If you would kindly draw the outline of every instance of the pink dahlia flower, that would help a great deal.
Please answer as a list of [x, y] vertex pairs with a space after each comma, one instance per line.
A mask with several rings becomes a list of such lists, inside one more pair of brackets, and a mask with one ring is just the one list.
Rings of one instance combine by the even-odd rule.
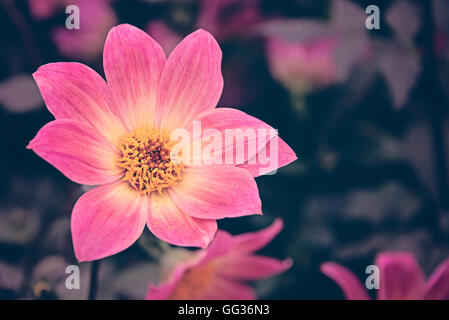
[[[376, 256], [375, 266], [378, 266], [380, 273], [380, 280], [377, 298], [381, 300], [419, 300], [423, 299], [438, 300], [445, 300], [449, 299], [449, 258], [442, 262], [433, 273], [427, 281], [420, 267], [412, 254], [400, 252], [382, 252]], [[327, 262], [321, 265], [321, 271], [335, 281], [342, 289], [346, 299], [355, 300], [364, 300], [369, 299], [369, 295], [360, 281], [350, 270], [334, 262]]]
[[261, 214], [261, 203], [254, 177], [272, 170], [273, 166], [259, 160], [262, 153], [276, 160], [276, 168], [287, 164], [296, 159], [294, 152], [277, 135], [266, 137], [247, 137], [243, 143], [233, 139], [215, 145], [219, 160], [223, 158], [234, 160], [233, 156], [248, 150], [244, 157], [236, 157], [234, 162], [222, 164], [217, 160], [209, 164], [171, 159], [173, 144], [170, 133], [182, 129], [191, 134], [194, 146], [197, 141], [203, 142], [195, 130], [199, 122], [207, 138], [221, 136], [228, 129], [273, 131], [267, 124], [240, 111], [229, 108], [215, 108], [223, 87], [221, 71], [221, 51], [215, 39], [207, 32], [199, 30], [186, 37], [172, 52], [168, 60], [159, 44], [144, 32], [130, 25], [119, 25], [109, 31], [104, 48], [104, 69], [107, 82], [89, 67], [78, 63], [52, 63], [40, 67], [33, 75], [48, 109], [57, 118], [41, 129], [28, 147], [54, 166], [70, 179], [77, 183], [97, 186], [80, 197], [72, 212], [71, 227], [75, 254], [79, 261], [100, 259], [126, 249], [138, 239], [146, 225], [159, 238], [175, 245], [206, 247], [212, 239], [217, 229], [217, 219], [255, 214]]
[[194, 252], [187, 252], [177, 253], [178, 258], [174, 265], [164, 278], [162, 283], [158, 285], [150, 285], [146, 300], [163, 300], [167, 299], [180, 300], [226, 300], [230, 299], [243, 300], [250, 300], [257, 299], [254, 290], [242, 281], [266, 278], [283, 272], [290, 268], [292, 263], [290, 259], [282, 261], [272, 258], [254, 254], [254, 252], [266, 246], [281, 230], [283, 226], [282, 221], [278, 219], [270, 226], [261, 231], [234, 236], [220, 230], [207, 249]]
[[324, 38], [305, 43], [297, 42], [291, 42], [276, 38], [268, 38], [266, 46], [266, 50], [270, 71], [273, 77], [288, 89], [294, 92], [301, 93], [309, 91], [313, 89], [326, 86], [336, 82], [338, 79], [337, 69], [334, 57], [335, 50], [337, 43], [336, 39], [330, 38]]

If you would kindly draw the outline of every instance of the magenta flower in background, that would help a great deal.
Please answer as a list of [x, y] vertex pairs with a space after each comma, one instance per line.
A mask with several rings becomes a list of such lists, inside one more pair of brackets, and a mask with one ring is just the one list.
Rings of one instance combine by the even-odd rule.
[[163, 300], [167, 299], [182, 300], [204, 300], [208, 299], [217, 300], [225, 300], [229, 299], [246, 300], [256, 299], [256, 295], [253, 289], [242, 282], [266, 278], [287, 271], [291, 266], [293, 262], [289, 259], [282, 261], [272, 258], [254, 254], [258, 250], [266, 246], [281, 230], [283, 226], [282, 221], [278, 219], [270, 226], [260, 231], [233, 236], [224, 231], [218, 231], [216, 236], [207, 249], [194, 252], [183, 251], [183, 254], [177, 254], [178, 258], [171, 262], [172, 266], [159, 285], [150, 285], [146, 298], [150, 300]]
[[[383, 252], [377, 255], [375, 263], [379, 268], [380, 272], [380, 287], [377, 293], [377, 298], [381, 300], [419, 300], [423, 299], [440, 300], [445, 300], [449, 299], [449, 258], [442, 262], [432, 274], [427, 281], [420, 267], [412, 254], [401, 252]], [[355, 274], [346, 268], [334, 262], [326, 262], [321, 265], [321, 271], [335, 281], [342, 289], [346, 299], [355, 300], [364, 300], [369, 299], [369, 295]]]
[[334, 55], [337, 44], [336, 38], [327, 38], [317, 39], [307, 42], [291, 42], [278, 38], [271, 37], [267, 39], [266, 48], [266, 52], [269, 65], [269, 69], [273, 77], [284, 86], [291, 91], [295, 93], [304, 93], [316, 88], [322, 87], [338, 82], [338, 77], [336, 63]]
[[54, 30], [53, 39], [61, 53], [69, 57], [81, 57], [84, 59], [93, 59], [100, 55], [107, 34], [110, 28], [117, 23], [117, 18], [113, 10], [109, 5], [110, 0], [78, 0], [74, 2], [70, 0], [71, 4], [77, 4], [80, 9], [80, 30], [71, 30], [61, 27]]
[[117, 23], [117, 18], [110, 4], [112, 0], [29, 0], [30, 9], [33, 16], [39, 19], [44, 19], [48, 18], [60, 10], [65, 13], [65, 8], [70, 5], [77, 5], [80, 11], [80, 29], [66, 29], [65, 26], [58, 27], [52, 30], [52, 39], [57, 46], [60, 53], [69, 57], [80, 58], [89, 60], [98, 57], [100, 54], [109, 29]]
[[[144, 32], [130, 25], [123, 24], [112, 29], [107, 36], [103, 57], [106, 82], [92, 69], [80, 63], [53, 63], [42, 66], [33, 74], [48, 109], [57, 118], [41, 129], [28, 147], [54, 166], [70, 179], [78, 183], [97, 186], [83, 195], [76, 203], [72, 213], [71, 228], [76, 257], [80, 261], [100, 259], [126, 249], [138, 239], [146, 224], [153, 234], [163, 240], [176, 245], [202, 247], [207, 247], [217, 229], [217, 219], [255, 214], [261, 214], [261, 203], [254, 177], [274, 169], [259, 161], [251, 161], [262, 153], [276, 157], [277, 168], [296, 160], [296, 154], [276, 135], [271, 137], [272, 128], [263, 122], [235, 109], [227, 108], [215, 108], [222, 92], [223, 82], [221, 71], [221, 50], [212, 35], [203, 30], [196, 31], [179, 43], [167, 59], [160, 45]], [[201, 123], [202, 131], [222, 134], [229, 129], [254, 130], [265, 129], [267, 139], [246, 139], [243, 146], [233, 140], [219, 145], [219, 156], [236, 155], [242, 152], [241, 148], [249, 151], [244, 160], [226, 164], [185, 163], [171, 159], [172, 145], [169, 134], [181, 128], [195, 138], [193, 121]], [[271, 141], [277, 141], [277, 153], [271, 149]]]
[[30, 9], [31, 14], [37, 19], [44, 19], [48, 18], [53, 15], [57, 11], [58, 7], [62, 6], [62, 4], [68, 1], [64, 0], [28, 0], [28, 4]]
[[[225, 40], [234, 35], [241, 35], [251, 27], [262, 20], [262, 15], [259, 10], [260, 0], [202, 0], [200, 3], [199, 11], [196, 23], [196, 27], [210, 32], [220, 43]], [[151, 21], [145, 30], [158, 41], [162, 41], [161, 45], [166, 51], [174, 47], [176, 38], [181, 39], [179, 35], [168, 27], [163, 21]]]
[[202, 28], [210, 32], [220, 41], [232, 35], [237, 33], [241, 34], [247, 28], [261, 21], [262, 20], [262, 16], [259, 10], [260, 0], [202, 0], [199, 14], [198, 16], [197, 27]]
[[151, 22], [147, 24], [146, 31], [149, 35], [153, 37], [161, 46], [166, 54], [169, 55], [170, 53], [182, 39], [180, 35], [174, 31], [169, 27], [162, 21], [156, 20]]

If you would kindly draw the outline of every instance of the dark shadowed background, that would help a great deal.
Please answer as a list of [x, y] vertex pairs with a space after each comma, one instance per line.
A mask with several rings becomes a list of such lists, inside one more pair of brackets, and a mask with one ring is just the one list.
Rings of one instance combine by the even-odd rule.
[[[87, 296], [90, 263], [81, 263], [81, 290], [67, 290], [64, 285], [66, 265], [76, 264], [70, 236], [70, 214], [76, 199], [88, 188], [71, 182], [52, 166], [25, 148], [41, 127], [53, 119], [45, 107], [31, 75], [42, 64], [61, 61], [78, 61], [89, 65], [102, 75], [102, 48], [108, 29], [119, 23], [129, 23], [147, 31], [169, 51], [178, 40], [201, 26], [214, 34], [223, 51], [224, 93], [219, 105], [235, 107], [272, 125], [300, 158], [275, 174], [256, 178], [260, 191], [264, 215], [219, 221], [219, 227], [235, 234], [261, 229], [280, 216], [285, 222], [284, 230], [262, 253], [279, 258], [292, 257], [295, 265], [286, 273], [254, 284], [260, 297], [268, 299], [330, 299], [343, 297], [338, 287], [318, 270], [324, 261], [336, 261], [351, 268], [361, 279], [379, 251], [400, 250], [413, 252], [427, 274], [449, 254], [449, 122], [448, 113], [449, 75], [449, 1], [406, 1], [208, 0], [202, 1], [110, 0], [0, 0], [0, 298], [83, 299]], [[102, 261], [98, 298], [143, 298], [149, 283], [158, 280], [157, 258], [167, 247], [145, 230], [143, 237], [127, 250]], [[70, 4], [79, 4], [81, 23], [80, 30], [65, 30], [66, 6]], [[380, 8], [380, 29], [367, 30], [365, 8], [373, 3]]]

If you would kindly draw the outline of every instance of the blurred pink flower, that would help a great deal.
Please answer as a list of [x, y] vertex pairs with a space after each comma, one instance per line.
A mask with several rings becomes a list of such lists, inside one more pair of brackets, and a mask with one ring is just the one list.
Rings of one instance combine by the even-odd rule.
[[240, 34], [245, 31], [246, 28], [251, 26], [262, 20], [262, 17], [258, 7], [260, 4], [260, 0], [202, 0], [200, 11], [198, 16], [197, 27], [202, 28], [210, 32], [220, 41], [236, 33]]
[[92, 59], [97, 57], [101, 53], [106, 36], [110, 28], [117, 23], [117, 18], [113, 10], [109, 5], [110, 0], [79, 0], [75, 1], [68, 1], [72, 4], [78, 5], [80, 10], [80, 30], [69, 30], [63, 27], [55, 29], [53, 35], [53, 40], [57, 45], [60, 52], [66, 56], [87, 59]]
[[[246, 28], [260, 22], [262, 18], [258, 7], [261, 0], [203, 0], [201, 3], [197, 20], [196, 27], [208, 31], [220, 42], [235, 34], [242, 34]], [[163, 21], [157, 20], [149, 22], [145, 30], [159, 42], [166, 52], [168, 54], [181, 39], [181, 36], [169, 27]]]
[[282, 261], [272, 258], [254, 254], [254, 252], [266, 246], [281, 230], [283, 226], [282, 221], [278, 219], [270, 226], [260, 231], [234, 236], [220, 230], [210, 245], [208, 249], [182, 255], [168, 273], [164, 282], [158, 285], [150, 285], [146, 300], [163, 300], [167, 299], [180, 300], [204, 300], [208, 299], [215, 300], [225, 300], [229, 299], [246, 300], [256, 299], [256, 295], [253, 289], [241, 281], [263, 279], [284, 272], [289, 269], [292, 263], [290, 259]]
[[[449, 258], [442, 262], [426, 282], [423, 272], [412, 254], [401, 252], [381, 252], [376, 258], [375, 265], [379, 266], [380, 274], [380, 287], [378, 290], [377, 298], [381, 300], [419, 300], [423, 299], [438, 300], [444, 300], [449, 299]], [[321, 271], [332, 279], [340, 286], [344, 293], [346, 299], [355, 300], [364, 300], [369, 299], [368, 293], [358, 279], [356, 275], [346, 268], [334, 262], [326, 262], [321, 265]]]
[[272, 37], [267, 39], [266, 50], [270, 71], [273, 77], [288, 89], [297, 93], [303, 93], [313, 89], [329, 85], [338, 81], [337, 69], [334, 58], [335, 49], [338, 41], [334, 38], [324, 38], [303, 43], [297, 42], [290, 42], [277, 38]]
[[62, 9], [70, 5], [78, 5], [80, 12], [80, 28], [70, 30], [63, 26], [55, 28], [52, 32], [52, 38], [57, 46], [60, 53], [66, 56], [90, 60], [96, 58], [101, 53], [108, 30], [117, 23], [117, 18], [114, 11], [110, 5], [111, 0], [34, 0], [29, 0], [31, 11], [34, 16], [39, 19], [47, 18], [54, 14], [57, 10]]
[[36, 18], [39, 19], [44, 19], [48, 18], [54, 14], [57, 10], [66, 0], [28, 0], [28, 4], [30, 9], [31, 14]]
[[[213, 238], [217, 228], [216, 219], [261, 213], [261, 204], [254, 177], [265, 173], [266, 164], [251, 161], [261, 152], [272, 152], [266, 139], [247, 139], [242, 147], [249, 152], [243, 161], [229, 164], [186, 164], [171, 159], [172, 142], [169, 134], [181, 127], [195, 139], [193, 120], [200, 122], [204, 131], [224, 133], [228, 129], [246, 130], [273, 129], [263, 122], [235, 109], [215, 108], [222, 92], [221, 51], [215, 39], [206, 31], [199, 30], [189, 35], [175, 48], [167, 60], [161, 46], [144, 32], [130, 25], [123, 24], [112, 29], [106, 39], [103, 61], [107, 82], [87, 66], [77, 63], [52, 63], [40, 67], [33, 75], [48, 109], [57, 118], [41, 129], [28, 147], [54, 166], [70, 179], [80, 184], [100, 185], [85, 193], [77, 202], [72, 213], [71, 228], [75, 253], [79, 261], [100, 259], [126, 249], [138, 239], [146, 225], [159, 238], [176, 245], [206, 247]], [[271, 138], [278, 142], [277, 167], [285, 165], [296, 159], [296, 154], [276, 135]], [[234, 139], [217, 150], [220, 156], [241, 152], [239, 143]]]

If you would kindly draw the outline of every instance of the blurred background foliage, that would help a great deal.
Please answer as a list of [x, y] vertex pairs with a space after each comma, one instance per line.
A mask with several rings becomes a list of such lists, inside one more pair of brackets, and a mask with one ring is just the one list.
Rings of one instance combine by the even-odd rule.
[[[254, 284], [261, 299], [325, 299], [342, 298], [341, 292], [332, 281], [320, 273], [318, 265], [327, 260], [339, 261], [361, 276], [379, 251], [402, 250], [413, 252], [427, 273], [449, 255], [449, 133], [448, 110], [449, 78], [449, 2], [444, 0], [426, 1], [270, 0], [145, 0], [138, 1], [110, 0], [0, 0], [0, 171], [0, 298], [83, 299], [87, 297], [90, 263], [81, 264], [81, 290], [66, 290], [65, 285], [65, 266], [76, 263], [70, 238], [70, 214], [75, 201], [88, 188], [71, 182], [53, 167], [25, 148], [29, 141], [44, 124], [52, 120], [31, 77], [32, 73], [42, 64], [60, 61], [78, 61], [89, 65], [102, 75], [102, 48], [109, 27], [119, 23], [129, 23], [147, 31], [160, 42], [168, 53], [181, 38], [200, 27], [213, 32], [223, 51], [224, 93], [219, 105], [235, 107], [263, 120], [279, 130], [280, 135], [297, 153], [299, 160], [271, 175], [257, 178], [265, 215], [219, 221], [219, 227], [235, 234], [256, 230], [268, 225], [277, 217], [283, 217], [285, 229], [262, 253], [280, 258], [293, 257], [294, 265], [287, 273]], [[99, 298], [143, 298], [149, 283], [158, 281], [158, 259], [171, 247], [155, 239], [147, 229], [140, 240], [126, 251], [104, 260], [100, 270]], [[65, 30], [65, 7], [69, 4], [80, 5], [81, 30]], [[380, 8], [380, 29], [367, 30], [365, 8], [374, 3]]]

